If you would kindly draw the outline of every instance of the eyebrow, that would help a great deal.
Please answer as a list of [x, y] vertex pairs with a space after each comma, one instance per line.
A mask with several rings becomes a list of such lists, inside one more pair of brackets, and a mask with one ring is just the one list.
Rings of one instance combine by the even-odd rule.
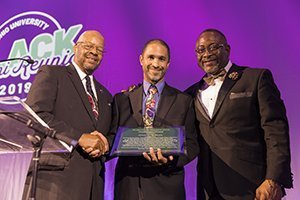
[[167, 56], [160, 55], [150, 54], [149, 53], [148, 57], [152, 57], [163, 58], [167, 58]]
[[[215, 44], [219, 44], [216, 42], [214, 42], [207, 45], [208, 46]], [[206, 46], [204, 44], [200, 44], [199, 46]]]

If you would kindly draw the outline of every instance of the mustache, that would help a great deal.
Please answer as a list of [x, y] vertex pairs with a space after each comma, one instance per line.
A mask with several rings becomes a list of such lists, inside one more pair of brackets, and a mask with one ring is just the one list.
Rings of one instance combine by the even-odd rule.
[[161, 66], [154, 66], [150, 64], [151, 65], [147, 65], [147, 69], [150, 70], [148, 69], [153, 69], [161, 71], [163, 71], [163, 67]]
[[203, 63], [204, 62], [208, 62], [214, 60], [216, 60], [218, 58], [214, 55], [209, 55], [208, 57], [202, 58]]
[[97, 61], [99, 61], [99, 57], [93, 53], [91, 52], [87, 52], [85, 55], [85, 56], [93, 59]]

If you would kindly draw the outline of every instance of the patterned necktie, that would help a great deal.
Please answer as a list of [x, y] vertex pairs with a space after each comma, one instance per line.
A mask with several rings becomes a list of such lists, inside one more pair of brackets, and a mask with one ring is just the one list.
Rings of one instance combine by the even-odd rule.
[[84, 78], [86, 79], [86, 83], [87, 93], [88, 99], [91, 105], [93, 113], [97, 121], [99, 115], [98, 111], [98, 107], [97, 100], [95, 97], [93, 90], [92, 90], [90, 77], [88, 75]]
[[214, 80], [221, 77], [222, 80], [224, 80], [224, 75], [226, 74], [226, 70], [223, 68], [220, 72], [214, 75], [208, 75], [208, 76], [203, 78], [204, 80], [209, 86], [214, 85], [215, 85], [215, 84]]
[[144, 127], [147, 128], [151, 128], [153, 127], [153, 123], [155, 114], [156, 109], [155, 111], [156, 102], [154, 97], [157, 92], [157, 90], [156, 86], [152, 85], [151, 85], [148, 91], [148, 96], [146, 100], [145, 107], [145, 112], [143, 117]]

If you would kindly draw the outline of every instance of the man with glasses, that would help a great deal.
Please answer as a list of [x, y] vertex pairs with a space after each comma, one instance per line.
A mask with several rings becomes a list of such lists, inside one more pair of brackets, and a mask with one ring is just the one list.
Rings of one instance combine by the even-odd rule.
[[26, 102], [48, 125], [59, 133], [71, 138], [78, 140], [78, 145], [71, 153], [70, 157], [65, 158], [62, 165], [56, 162], [52, 163], [48, 163], [47, 170], [40, 170], [38, 174], [37, 191], [37, 199], [44, 199], [79, 200], [88, 199], [100, 200], [104, 198], [103, 192], [104, 188], [104, 173], [102, 156], [108, 149], [108, 143], [105, 136], [109, 131], [111, 120], [111, 107], [112, 97], [107, 89], [94, 79], [93, 73], [99, 66], [102, 60], [104, 51], [104, 38], [98, 31], [85, 31], [79, 38], [77, 42], [74, 46], [74, 58], [71, 64], [65, 67], [61, 66], [43, 66], [39, 69], [26, 100]]
[[228, 200], [265, 199], [280, 199], [284, 194], [284, 188], [292, 188], [292, 177], [290, 165], [290, 152], [288, 123], [284, 104], [280, 97], [280, 93], [274, 82], [271, 72], [266, 69], [256, 69], [237, 65], [232, 63], [229, 58], [230, 52], [230, 47], [223, 33], [214, 29], [207, 29], [201, 33], [196, 43], [196, 55], [199, 66], [206, 74], [200, 81], [185, 90], [194, 97], [196, 114], [200, 135], [200, 152], [198, 160], [198, 199], [224, 199]]

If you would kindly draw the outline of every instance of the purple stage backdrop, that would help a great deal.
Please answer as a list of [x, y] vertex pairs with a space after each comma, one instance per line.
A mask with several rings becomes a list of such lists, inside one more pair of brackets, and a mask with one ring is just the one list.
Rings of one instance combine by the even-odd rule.
[[[188, 0], [184, 1], [156, 0], [147, 1], [139, 0], [113, 0], [109, 1], [93, 0], [86, 1], [72, 0], [57, 1], [53, 0], [36, 1], [32, 0], [23, 1], [11, 0], [1, 0], [0, 29], [0, 59], [31, 56], [35, 61], [34, 65], [29, 65], [23, 62], [0, 63], [0, 96], [16, 95], [22, 98], [26, 97], [32, 81], [39, 67], [44, 64], [64, 64], [72, 60], [72, 46], [80, 33], [88, 29], [95, 29], [100, 31], [104, 34], [106, 42], [106, 52], [100, 68], [94, 75], [114, 94], [130, 85], [142, 81], [142, 71], [138, 59], [141, 49], [146, 41], [153, 38], [163, 38], [171, 47], [171, 63], [166, 79], [169, 84], [183, 90], [200, 79], [203, 74], [197, 65], [194, 50], [196, 39], [202, 30], [208, 28], [217, 28], [224, 32], [232, 48], [231, 59], [236, 64], [267, 68], [271, 69], [286, 106], [290, 125], [290, 131], [292, 162], [292, 168], [294, 175], [294, 189], [288, 190], [286, 199], [291, 200], [300, 199], [300, 154], [297, 146], [300, 138], [298, 134], [300, 127], [297, 104], [300, 100], [298, 92], [299, 88], [298, 83], [300, 71], [299, 65], [300, 41], [300, 0], [254, 0], [250, 1], [230, 0], [226, 1], [210, 0]], [[195, 161], [186, 167], [186, 187], [188, 200], [196, 199], [195, 194]], [[112, 188], [114, 160], [107, 165], [106, 199], [110, 200], [114, 197]]]

